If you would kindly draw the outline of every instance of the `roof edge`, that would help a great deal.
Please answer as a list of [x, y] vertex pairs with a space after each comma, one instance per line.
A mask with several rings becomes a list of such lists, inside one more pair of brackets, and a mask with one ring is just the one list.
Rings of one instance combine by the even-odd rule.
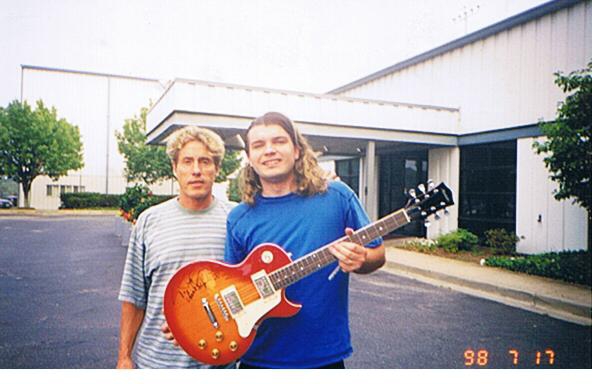
[[387, 75], [401, 70], [445, 53], [491, 36], [500, 32], [528, 22], [571, 6], [583, 1], [584, 0], [553, 0], [530, 9], [467, 35], [398, 63], [378, 71], [359, 79], [327, 92], [327, 94], [338, 94], [350, 90]]
[[77, 74], [104, 77], [119, 78], [123, 79], [144, 81], [151, 82], [157, 82], [162, 84], [162, 80], [152, 78], [140, 77], [128, 75], [123, 75], [106, 73], [89, 71], [77, 70], [60, 68], [40, 66], [21, 64], [21, 70], [34, 70], [54, 72], [59, 72]]

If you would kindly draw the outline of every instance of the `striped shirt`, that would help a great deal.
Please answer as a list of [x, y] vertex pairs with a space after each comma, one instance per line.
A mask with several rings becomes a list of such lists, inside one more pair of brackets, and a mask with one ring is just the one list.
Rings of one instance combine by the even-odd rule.
[[226, 218], [234, 203], [216, 200], [206, 210], [194, 211], [183, 208], [175, 198], [152, 207], [141, 214], [131, 234], [119, 296], [119, 300], [127, 302], [145, 310], [144, 320], [137, 339], [134, 354], [134, 361], [139, 368], [209, 368], [192, 359], [183, 350], [164, 338], [160, 329], [164, 321], [163, 308], [163, 296], [168, 281], [179, 268], [190, 262], [208, 259], [223, 260], [226, 229]]

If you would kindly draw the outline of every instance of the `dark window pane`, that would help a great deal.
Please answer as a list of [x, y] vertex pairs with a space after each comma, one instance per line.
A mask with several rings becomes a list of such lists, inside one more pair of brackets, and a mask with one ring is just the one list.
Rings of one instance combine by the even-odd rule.
[[461, 147], [461, 151], [459, 226], [482, 236], [485, 230], [493, 228], [504, 228], [510, 231], [515, 231], [516, 171], [516, 141], [504, 142]]

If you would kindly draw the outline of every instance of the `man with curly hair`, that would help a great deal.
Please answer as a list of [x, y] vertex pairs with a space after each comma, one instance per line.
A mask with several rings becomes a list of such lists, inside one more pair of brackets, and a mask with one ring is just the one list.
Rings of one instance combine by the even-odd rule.
[[[355, 194], [344, 184], [338, 181], [327, 182], [310, 146], [286, 116], [276, 112], [270, 112], [254, 120], [246, 132], [246, 147], [249, 163], [242, 171], [240, 178], [243, 202], [228, 215], [225, 260], [231, 263], [239, 263], [257, 246], [263, 243], [275, 243], [291, 254], [293, 261], [368, 224], [368, 218]], [[382, 240], [378, 239], [364, 246], [345, 241], [329, 247], [343, 273], [328, 278], [335, 266], [330, 265], [286, 288], [286, 295], [290, 300], [303, 305], [298, 314], [289, 318], [271, 318], [262, 322], [252, 345], [239, 364], [239, 368], [344, 368], [344, 359], [352, 354], [348, 314], [348, 272], [369, 273], [381, 267], [386, 260]]]
[[[117, 368], [200, 368], [209, 367], [200, 364], [170, 342], [161, 334], [164, 317], [162, 310], [164, 290], [168, 281], [175, 271], [189, 262], [208, 259], [221, 259], [223, 255], [226, 229], [226, 218], [232, 207], [231, 203], [216, 199], [212, 194], [213, 183], [220, 169], [225, 150], [223, 140], [212, 131], [196, 127], [189, 126], [177, 131], [167, 144], [167, 150], [180, 191], [179, 196], [147, 209], [140, 215], [131, 235], [119, 296], [122, 302], [119, 352]], [[131, 355], [135, 344], [135, 356]]]

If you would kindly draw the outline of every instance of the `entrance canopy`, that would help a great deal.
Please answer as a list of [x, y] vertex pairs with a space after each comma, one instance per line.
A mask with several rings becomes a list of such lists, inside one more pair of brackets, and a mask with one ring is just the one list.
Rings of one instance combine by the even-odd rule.
[[147, 142], [151, 144], [164, 144], [173, 131], [185, 125], [193, 125], [213, 129], [223, 137], [232, 148], [240, 145], [235, 135], [244, 133], [252, 120], [268, 111], [279, 111], [291, 118], [303, 134], [307, 136], [314, 149], [326, 156], [359, 156], [365, 153], [369, 141], [375, 142], [377, 154], [404, 143], [416, 146], [454, 146], [458, 144], [459, 109], [452, 108], [352, 98], [340, 96], [306, 93], [182, 79], [177, 79], [171, 83], [149, 112], [147, 118], [148, 137]]

